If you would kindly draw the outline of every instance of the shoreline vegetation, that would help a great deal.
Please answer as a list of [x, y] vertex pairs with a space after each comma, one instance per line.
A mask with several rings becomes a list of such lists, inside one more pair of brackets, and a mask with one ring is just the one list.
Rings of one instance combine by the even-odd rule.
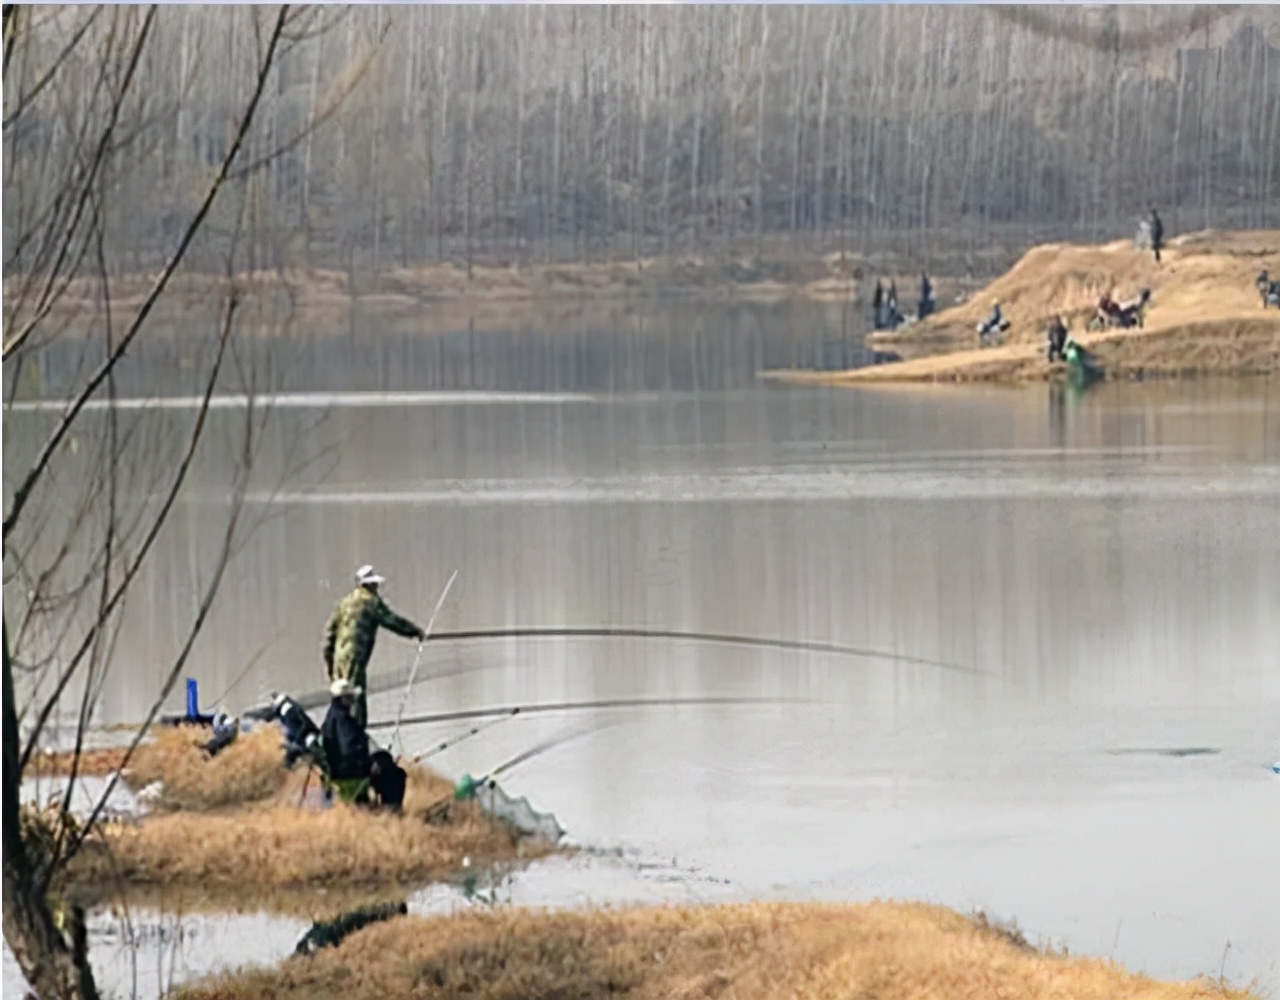
[[743, 1000], [801, 997], [822, 1000], [853, 996], [891, 1000], [943, 995], [952, 998], [1027, 1000], [1068, 996], [1081, 1000], [1124, 997], [1134, 1000], [1240, 1000], [1256, 996], [1206, 977], [1181, 983], [1162, 982], [1131, 973], [1106, 960], [1071, 957], [1051, 948], [1030, 946], [1019, 931], [940, 907], [916, 903], [874, 902], [850, 905], [794, 903], [547, 912], [522, 909], [464, 913], [445, 918], [397, 917], [350, 934], [336, 947], [288, 959], [273, 968], [248, 969], [212, 977], [177, 989], [177, 1000], [229, 1000], [270, 995], [278, 1000], [414, 997], [508, 1000], [513, 997], [626, 997], [638, 1000], [723, 996]]
[[[150, 806], [148, 813], [116, 815], [101, 822], [64, 873], [68, 898], [92, 901], [165, 891], [200, 892], [222, 898], [260, 899], [270, 909], [274, 895], [310, 889], [369, 894], [405, 887], [412, 889], [447, 877], [467, 865], [502, 865], [544, 856], [558, 848], [525, 839], [507, 825], [486, 815], [475, 801], [453, 802], [454, 783], [423, 766], [410, 764], [403, 814], [373, 813], [339, 804], [320, 810], [303, 805], [320, 795], [320, 780], [305, 767], [283, 768], [280, 731], [272, 725], [245, 734], [211, 760], [196, 745], [204, 730], [183, 726], [159, 731], [155, 739], [140, 746], [122, 774], [123, 783]], [[120, 750], [91, 751], [80, 774], [102, 777], [119, 767]], [[47, 755], [32, 771], [46, 776], [69, 772], [69, 754]], [[25, 809], [25, 822], [50, 824], [47, 835], [57, 836], [55, 813]], [[427, 820], [428, 809], [447, 802], [443, 815]]]
[[[234, 968], [184, 984], [173, 995], [184, 1000], [227, 1000], [270, 995], [279, 1000], [413, 996], [487, 998], [618, 995], [634, 998], [732, 996], [745, 1000], [801, 996], [818, 999], [852, 995], [901, 1000], [942, 991], [955, 998], [1005, 997], [1011, 1000], [1129, 997], [1141, 1000], [1256, 1000], [1257, 994], [1205, 975], [1182, 983], [1151, 980], [1107, 959], [1069, 956], [1064, 949], [1032, 944], [1017, 927], [923, 903], [878, 901], [852, 904], [747, 902], [711, 906], [593, 907], [563, 912], [516, 907], [439, 917], [385, 916], [336, 937], [331, 946], [285, 958], [275, 966]], [[343, 924], [368, 907], [393, 915], [407, 896], [430, 883], [456, 880], [460, 872], [517, 866], [566, 848], [528, 843], [481, 813], [475, 802], [455, 803], [444, 823], [426, 823], [426, 807], [452, 794], [451, 782], [423, 767], [412, 767], [403, 816], [379, 815], [340, 805], [321, 811], [300, 808], [306, 774], [281, 767], [279, 733], [273, 725], [246, 734], [211, 760], [196, 747], [199, 728], [177, 726], [142, 744], [121, 777], [135, 793], [159, 783], [149, 815], [105, 821], [73, 862], [58, 891], [78, 906], [181, 906], [186, 911], [258, 912]], [[118, 748], [90, 752], [80, 773], [106, 775], [120, 765]], [[70, 756], [52, 753], [39, 759], [42, 775], [66, 774]]]
[[[1062, 315], [1074, 339], [1093, 355], [1107, 379], [1177, 378], [1216, 375], [1273, 375], [1280, 370], [1280, 310], [1264, 309], [1255, 282], [1259, 270], [1280, 271], [1280, 230], [1226, 232], [1206, 231], [1171, 239], [1158, 265], [1149, 250], [1135, 249], [1130, 240], [1098, 244], [1043, 244], [1028, 251], [1009, 271], [961, 303], [897, 331], [870, 334], [866, 343], [878, 350], [897, 353], [903, 360], [843, 371], [789, 370], [761, 372], [762, 379], [797, 384], [843, 385], [906, 382], [1028, 382], [1065, 378], [1066, 364], [1046, 359], [1045, 330], [1055, 312]], [[1087, 332], [1086, 325], [1101, 294], [1109, 291], [1120, 300], [1135, 299], [1144, 287], [1153, 291], [1143, 327]], [[1012, 326], [1004, 344], [979, 348], [976, 329], [997, 299]]]

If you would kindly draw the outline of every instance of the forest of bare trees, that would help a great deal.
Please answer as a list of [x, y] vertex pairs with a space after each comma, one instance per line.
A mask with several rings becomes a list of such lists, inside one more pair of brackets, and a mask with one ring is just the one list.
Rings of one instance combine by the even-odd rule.
[[[695, 252], [779, 234], [796, 234], [821, 247], [843, 238], [864, 242], [889, 229], [1013, 226], [1086, 237], [1125, 234], [1153, 202], [1174, 228], [1275, 225], [1280, 161], [1280, 18], [1273, 8], [992, 9], [967, 7], [764, 6], [576, 7], [397, 6], [323, 9], [325, 24], [291, 43], [272, 79], [254, 155], [284, 146], [287, 151], [254, 176], [249, 231], [254, 262], [373, 269], [444, 259], [518, 262], [619, 259], [664, 252]], [[230, 45], [247, 13], [235, 8], [161, 7], [130, 99], [120, 110], [123, 137], [109, 167], [114, 193], [107, 210], [115, 269], [142, 270], [164, 257], [224, 152], [253, 55]], [[96, 86], [86, 75], [60, 74], [58, 88], [40, 86], [40, 67], [65, 47], [71, 61], [116, 19], [97, 8], [32, 8], [37, 44], [26, 47], [5, 96], [5, 272], [27, 266], [11, 236], [48, 203], [42, 196]], [[189, 261], [213, 261], [228, 224], [214, 219]]]

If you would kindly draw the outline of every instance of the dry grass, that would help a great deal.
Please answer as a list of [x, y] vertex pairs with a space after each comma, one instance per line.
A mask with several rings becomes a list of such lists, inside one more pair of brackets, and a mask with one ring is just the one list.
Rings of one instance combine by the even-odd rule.
[[[231, 745], [211, 760], [198, 747], [210, 737], [209, 729], [196, 726], [156, 728], [154, 737], [137, 747], [122, 778], [134, 792], [160, 780], [165, 791], [156, 804], [161, 809], [207, 810], [266, 799], [279, 792], [285, 784], [287, 774], [282, 765], [281, 734], [275, 726], [265, 726], [253, 732], [243, 734]], [[84, 750], [77, 766], [77, 775], [101, 777], [121, 769], [127, 748], [121, 746]], [[28, 777], [65, 776], [70, 775], [73, 751], [40, 751], [32, 756]]]
[[230, 1000], [268, 996], [282, 1000], [434, 998], [466, 997], [471, 1000], [624, 996], [637, 1000], [723, 996], [735, 1000], [802, 997], [817, 1000], [920, 1000], [931, 997], [1018, 1000], [1126, 998], [1130, 1000], [1182, 1000], [1249, 997], [1206, 980], [1175, 984], [1135, 976], [1108, 962], [1050, 955], [1016, 943], [1004, 933], [942, 908], [919, 904], [875, 903], [852, 906], [757, 904], [710, 908], [548, 913], [515, 910], [430, 919], [403, 917], [352, 934], [339, 948], [285, 961], [279, 968], [223, 976], [177, 992], [188, 1000]]
[[[835, 383], [910, 381], [1044, 380], [1059, 371], [1044, 359], [1044, 331], [1051, 314], [1062, 313], [1078, 342], [1097, 353], [1110, 377], [1270, 374], [1280, 370], [1280, 313], [1263, 310], [1253, 281], [1261, 268], [1280, 271], [1280, 230], [1234, 233], [1200, 233], [1176, 240], [1157, 267], [1150, 252], [1134, 250], [1126, 241], [1097, 246], [1042, 245], [1028, 252], [1012, 269], [965, 302], [898, 333], [871, 335], [869, 344], [941, 351], [901, 362], [841, 372], [781, 372], [764, 374], [789, 381]], [[1144, 329], [1083, 332], [1100, 294], [1110, 289], [1121, 300], [1135, 298], [1142, 287], [1152, 288], [1153, 298]], [[975, 326], [988, 315], [994, 298], [1012, 324], [1009, 344], [979, 350]]]
[[[306, 770], [299, 768], [289, 774], [266, 802], [217, 811], [181, 811], [152, 816], [135, 824], [111, 823], [77, 860], [69, 876], [74, 884], [93, 889], [123, 884], [133, 888], [145, 886], [224, 888], [230, 892], [335, 886], [347, 889], [418, 884], [451, 873], [468, 855], [478, 862], [501, 861], [544, 854], [546, 850], [520, 840], [510, 828], [487, 817], [475, 803], [452, 804], [447, 822], [429, 825], [422, 818], [428, 806], [452, 794], [452, 784], [424, 768], [410, 769], [403, 817], [338, 805], [324, 811], [299, 807]], [[312, 778], [310, 788], [318, 792], [318, 778]]]
[[[104, 823], [73, 864], [67, 879], [78, 894], [97, 898], [124, 890], [131, 900], [142, 889], [196, 889], [217, 894], [223, 901], [250, 893], [258, 905], [277, 891], [333, 887], [347, 893], [414, 885], [451, 873], [470, 855], [478, 864], [539, 856], [547, 849], [521, 841], [510, 828], [489, 819], [475, 803], [452, 803], [453, 783], [424, 767], [410, 767], [403, 817], [337, 805], [327, 811], [301, 807], [305, 786], [318, 796], [321, 780], [302, 766], [287, 771], [282, 764], [281, 734], [276, 726], [265, 726], [241, 737], [211, 760], [196, 745], [208, 731], [189, 727], [161, 730], [154, 741], [140, 747], [125, 773], [125, 780], [136, 791], [158, 780], [164, 787], [153, 814], [138, 821]], [[444, 821], [428, 824], [424, 818], [429, 808], [447, 802]]]
[[266, 800], [283, 792], [291, 776], [283, 766], [282, 737], [277, 726], [269, 725], [239, 736], [235, 742], [211, 759], [196, 745], [209, 739], [210, 732], [206, 728], [182, 726], [159, 730], [155, 739], [139, 747], [123, 777], [132, 790], [137, 791], [157, 781], [162, 783], [163, 793], [156, 803], [158, 809], [204, 811]]
[[[125, 755], [126, 747], [109, 747], [85, 750], [81, 753], [76, 770], [77, 775], [87, 777], [102, 777], [119, 770]], [[25, 777], [32, 778], [70, 776], [74, 755], [73, 751], [55, 751], [39, 750], [32, 755]]]

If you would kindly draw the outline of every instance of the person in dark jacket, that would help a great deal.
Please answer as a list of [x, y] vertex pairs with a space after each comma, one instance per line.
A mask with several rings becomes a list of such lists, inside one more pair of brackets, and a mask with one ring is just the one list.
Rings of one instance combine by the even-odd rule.
[[220, 711], [214, 717], [212, 724], [212, 736], [207, 742], [198, 745], [211, 759], [236, 740], [239, 733], [240, 722], [238, 717], [230, 717]]
[[936, 303], [933, 298], [931, 284], [926, 273], [921, 273], [920, 297], [917, 315], [918, 320], [922, 320], [934, 312]]
[[292, 768], [297, 761], [311, 754], [314, 741], [320, 737], [320, 730], [302, 707], [293, 699], [282, 693], [273, 693], [272, 698], [272, 717], [280, 723], [284, 737], [284, 763], [287, 768]]
[[1047, 331], [1048, 349], [1048, 360], [1051, 364], [1056, 360], [1060, 361], [1065, 360], [1065, 346], [1068, 336], [1068, 329], [1060, 314], [1055, 316]]
[[367, 706], [365, 698], [367, 668], [374, 649], [378, 628], [385, 628], [399, 635], [423, 642], [426, 633], [419, 626], [395, 613], [379, 595], [379, 585], [385, 581], [370, 565], [364, 565], [356, 573], [357, 587], [337, 604], [326, 627], [323, 654], [330, 682], [346, 678], [361, 692], [355, 702], [355, 716], [362, 725], [367, 724]]
[[1151, 242], [1155, 260], [1158, 264], [1160, 261], [1160, 253], [1164, 243], [1164, 228], [1161, 220], [1155, 208], [1151, 207], [1150, 228]]
[[370, 784], [383, 807], [396, 813], [401, 812], [407, 785], [407, 772], [399, 765], [388, 751], [379, 749], [372, 755], [370, 770]]
[[876, 330], [883, 329], [884, 325], [883, 311], [884, 301], [884, 290], [881, 282], [878, 278], [873, 295], [873, 323]]
[[332, 700], [321, 728], [321, 738], [329, 776], [336, 779], [368, 778], [371, 772], [371, 760], [368, 737], [363, 724], [356, 716], [355, 711], [357, 700], [363, 692], [347, 678], [339, 678], [331, 684]]

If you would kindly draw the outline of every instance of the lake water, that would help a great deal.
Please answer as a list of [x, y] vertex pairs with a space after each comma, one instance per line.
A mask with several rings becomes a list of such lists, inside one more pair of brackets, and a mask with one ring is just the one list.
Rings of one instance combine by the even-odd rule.
[[[576, 843], [624, 851], [631, 862], [546, 865], [514, 878], [509, 898], [521, 903], [653, 900], [918, 898], [1016, 921], [1028, 936], [1164, 977], [1224, 973], [1280, 998], [1280, 781], [1268, 768], [1280, 755], [1280, 392], [1275, 382], [1101, 385], [1082, 395], [1047, 387], [776, 388], [722, 372], [805, 362], [836, 334], [805, 332], [808, 357], [788, 357], [798, 320], [757, 319], [756, 348], [721, 333], [702, 370], [665, 368], [650, 344], [678, 340], [678, 325], [653, 325], [611, 377], [609, 357], [536, 380], [521, 365], [538, 352], [510, 337], [482, 377], [447, 376], [429, 347], [369, 346], [385, 360], [339, 391], [345, 346], [315, 379], [295, 374], [275, 403], [245, 512], [257, 528], [234, 562], [186, 673], [199, 679], [203, 700], [241, 709], [272, 690], [315, 691], [324, 682], [319, 643], [327, 614], [365, 561], [386, 575], [391, 606], [424, 624], [451, 573], [458, 573], [435, 630], [512, 626], [647, 627], [838, 642], [880, 654], [858, 657], [654, 640], [545, 639], [429, 645], [405, 715], [478, 706], [625, 698], [732, 696], [780, 699], [760, 706], [680, 706], [550, 713], [507, 720], [432, 759], [446, 774], [481, 773], [549, 736], [580, 734], [509, 773], [505, 787], [554, 812]], [[182, 634], [223, 527], [241, 405], [229, 399], [211, 414], [211, 443], [146, 573], [116, 654], [129, 667], [103, 695], [101, 722], [136, 720]], [[404, 677], [414, 645], [384, 633], [370, 676]], [[7, 455], [50, 415], [18, 409], [5, 417]], [[414, 752], [468, 727], [459, 722], [406, 728], [404, 746]], [[191, 418], [187, 402], [132, 417], [168, 427]], [[372, 698], [371, 718], [395, 717], [400, 688]], [[276, 934], [289, 951], [297, 927]]]

